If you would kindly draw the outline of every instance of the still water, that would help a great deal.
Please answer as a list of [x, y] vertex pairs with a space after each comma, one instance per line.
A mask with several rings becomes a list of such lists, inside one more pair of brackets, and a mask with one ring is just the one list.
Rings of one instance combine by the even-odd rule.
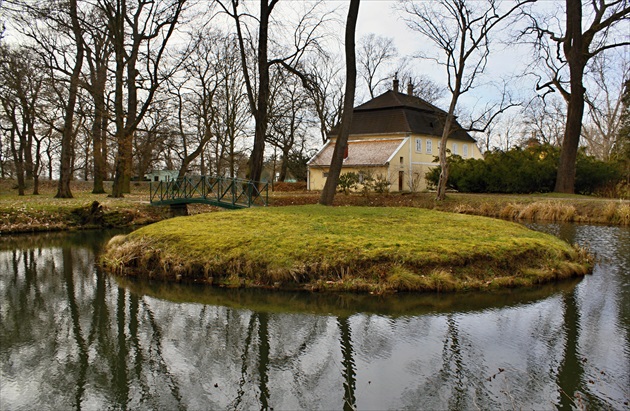
[[630, 228], [566, 225], [538, 225], [537, 228], [589, 247], [600, 258], [593, 274], [580, 281], [566, 282], [534, 289], [457, 295], [397, 295], [388, 297], [226, 290], [194, 286], [132, 282], [107, 275], [95, 267], [95, 258], [112, 233], [83, 233], [11, 237], [0, 236], [0, 410], [117, 409], [202, 410], [287, 409], [584, 409], [630, 409]]

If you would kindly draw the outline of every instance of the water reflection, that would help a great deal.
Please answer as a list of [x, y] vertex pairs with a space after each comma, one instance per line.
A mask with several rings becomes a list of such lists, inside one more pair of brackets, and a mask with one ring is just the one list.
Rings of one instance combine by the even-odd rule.
[[630, 232], [627, 228], [551, 225], [535, 227], [592, 247], [601, 259], [593, 274], [580, 282], [559, 283], [535, 289], [444, 296], [403, 294], [389, 297], [227, 290], [175, 284], [136, 282], [110, 277], [96, 269], [94, 260], [108, 235], [92, 233], [0, 238], [0, 409], [8, 409], [348, 409], [431, 409], [604, 408], [625, 409], [630, 398], [630, 291]]

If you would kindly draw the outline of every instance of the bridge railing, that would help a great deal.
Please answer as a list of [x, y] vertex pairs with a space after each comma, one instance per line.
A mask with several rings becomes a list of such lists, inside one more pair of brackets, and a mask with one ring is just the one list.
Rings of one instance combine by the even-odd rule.
[[238, 178], [229, 178], [217, 176], [187, 176], [171, 181], [161, 181], [157, 183], [150, 182], [150, 200], [152, 204], [183, 204], [193, 202], [202, 202], [230, 208], [238, 208], [249, 207], [253, 205], [266, 206], [268, 202], [268, 183], [257, 182]]

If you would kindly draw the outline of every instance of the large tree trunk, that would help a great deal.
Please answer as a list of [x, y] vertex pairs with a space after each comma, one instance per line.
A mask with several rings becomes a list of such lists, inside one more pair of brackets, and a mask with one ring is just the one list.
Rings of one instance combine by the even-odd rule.
[[282, 155], [282, 159], [281, 163], [279, 176], [278, 181], [284, 182], [286, 180], [287, 176], [288, 166], [289, 162], [290, 148], [286, 147], [284, 148]]
[[18, 196], [25, 196], [25, 189], [24, 168], [23, 157], [22, 153], [23, 149], [22, 146], [16, 148], [15, 141], [15, 135], [16, 133], [15, 128], [11, 128], [11, 134], [10, 145], [13, 157], [17, 176], [18, 186]]
[[581, 133], [582, 122], [584, 109], [584, 96], [585, 90], [582, 84], [582, 75], [580, 75], [577, 81], [573, 81], [574, 77], [572, 68], [571, 83], [571, 95], [568, 104], [568, 108], [566, 126], [561, 151], [555, 188], [555, 192], [562, 193], [574, 193], [577, 155]]
[[116, 132], [116, 143], [118, 148], [114, 168], [114, 178], [112, 186], [112, 197], [119, 198], [123, 197], [124, 187], [123, 183], [124, 167], [126, 163], [126, 153], [122, 148], [124, 145], [125, 132], [124, 127], [124, 118], [123, 100], [125, 55], [124, 42], [124, 17], [126, 14], [126, 4], [124, 0], [117, 3], [117, 9], [115, 14], [112, 18], [112, 23], [113, 41], [115, 57], [115, 86], [114, 109]]
[[352, 121], [356, 81], [355, 33], [360, 0], [351, 0], [346, 24], [345, 39], [346, 73], [346, 82], [343, 111], [340, 130], [336, 140], [328, 176], [320, 197], [319, 203], [323, 205], [332, 205], [335, 197], [337, 184], [343, 163], [344, 156], [347, 145], [348, 137]]
[[260, 18], [258, 48], [258, 59], [259, 83], [256, 109], [254, 113], [255, 121], [255, 132], [253, 148], [249, 159], [248, 166], [247, 179], [255, 181], [260, 181], [263, 166], [264, 156], [265, 141], [268, 123], [269, 78], [268, 45], [268, 34], [269, 18], [273, 4], [270, 6], [266, 0], [260, 1]]
[[73, 129], [73, 123], [79, 83], [84, 53], [82, 41], [82, 35], [79, 23], [77, 7], [77, 0], [70, 0], [70, 13], [72, 21], [72, 27], [73, 33], [76, 43], [76, 59], [72, 74], [70, 78], [70, 84], [68, 98], [68, 102], [66, 106], [63, 133], [62, 132], [60, 175], [56, 198], [73, 198], [70, 188], [70, 183], [72, 176], [73, 143], [75, 135]]
[[587, 59], [588, 44], [585, 44], [582, 29], [582, 5], [580, 0], [566, 0], [567, 24], [566, 39], [563, 44], [564, 53], [569, 67], [571, 92], [568, 102], [567, 121], [562, 146], [555, 188], [555, 192], [566, 193], [574, 193], [574, 189], [577, 153], [580, 139], [583, 114], [585, 89], [582, 82]]
[[447, 114], [442, 136], [441, 137], [439, 151], [439, 158], [441, 170], [437, 190], [436, 200], [443, 201], [446, 196], [446, 191], [449, 174], [449, 165], [447, 160], [446, 149], [449, 134], [451, 129], [454, 116], [454, 108], [457, 102], [458, 96], [454, 95], [451, 103], [451, 107], [449, 110], [449, 114]]
[[93, 84], [94, 90], [94, 102], [95, 106], [94, 117], [94, 121], [92, 127], [94, 171], [93, 194], [100, 194], [105, 193], [104, 187], [104, 183], [106, 172], [106, 168], [104, 154], [104, 147], [106, 143], [106, 128], [105, 85], [107, 72], [107, 68], [104, 64], [97, 69], [95, 85]]

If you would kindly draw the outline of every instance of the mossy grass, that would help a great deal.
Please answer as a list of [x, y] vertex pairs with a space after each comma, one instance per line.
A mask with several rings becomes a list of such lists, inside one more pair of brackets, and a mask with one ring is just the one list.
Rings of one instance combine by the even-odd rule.
[[397, 291], [456, 291], [533, 285], [587, 274], [592, 267], [588, 254], [552, 236], [530, 230], [518, 224], [493, 219], [414, 208], [384, 207], [328, 207], [308, 205], [256, 209], [204, 214], [167, 220], [144, 227], [126, 236], [118, 236], [111, 240], [102, 259], [104, 267], [119, 274], [182, 281], [194, 281], [234, 287], [269, 287], [293, 289], [363, 291], [377, 293]]

